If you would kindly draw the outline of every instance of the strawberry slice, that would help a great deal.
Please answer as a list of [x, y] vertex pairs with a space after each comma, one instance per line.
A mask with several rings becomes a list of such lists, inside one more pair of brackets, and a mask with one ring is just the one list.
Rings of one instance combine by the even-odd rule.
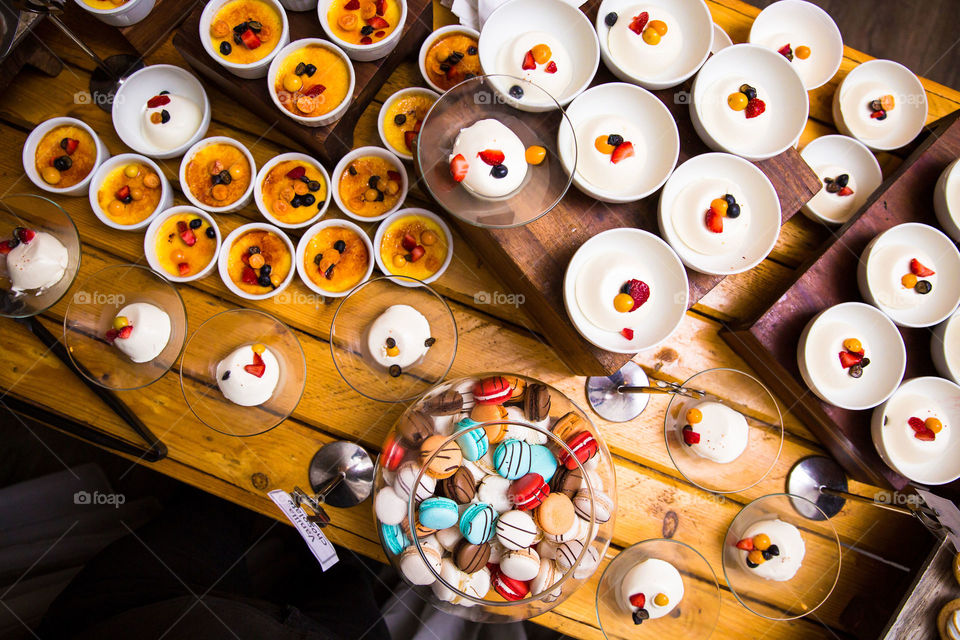
[[196, 242], [196, 237], [192, 229], [188, 227], [187, 223], [183, 221], [178, 221], [177, 226], [178, 232], [181, 239], [188, 247], [194, 246]]
[[451, 174], [455, 182], [462, 182], [466, 176], [469, 168], [469, 165], [462, 154], [457, 154], [451, 161], [450, 168]]
[[650, 298], [650, 288], [644, 281], [637, 279], [632, 279], [627, 282], [628, 289], [628, 293], [632, 298], [634, 303], [631, 312], [637, 309], [645, 303]]
[[407, 148], [412, 150], [417, 137], [417, 132], [412, 130], [404, 131], [404, 143]]
[[531, 49], [527, 51], [522, 62], [522, 70], [532, 70], [536, 68], [536, 63]]
[[259, 353], [253, 351], [254, 360], [253, 364], [244, 365], [244, 370], [248, 373], [259, 378], [265, 373], [265, 365], [262, 358]]
[[359, 0], [349, 0], [344, 7], [345, 10], [359, 10], [360, 6]]
[[386, 0], [376, 0], [375, 3], [376, 10], [376, 14], [381, 16], [385, 14], [386, 4]]
[[261, 40], [253, 30], [249, 28], [239, 35], [244, 45], [249, 49], [256, 49], [262, 44]]
[[366, 21], [366, 24], [370, 26], [375, 30], [388, 28], [390, 25], [382, 16], [376, 15]]
[[147, 103], [147, 108], [156, 108], [168, 104], [171, 100], [168, 95], [164, 94], [165, 95], [157, 95], [149, 99]]
[[638, 35], [641, 35], [649, 19], [649, 14], [645, 11], [632, 18], [629, 29]]
[[736, 548], [746, 551], [752, 551], [754, 548], [753, 538], [744, 538], [736, 543]]
[[863, 358], [863, 354], [856, 354], [845, 351], [839, 352], [839, 357], [842, 368], [846, 369], [861, 362]]
[[10, 245], [10, 240], [5, 240], [0, 243], [0, 255], [5, 255], [9, 253], [12, 249]]
[[412, 251], [418, 244], [415, 238], [412, 234], [406, 233], [403, 237], [401, 243], [403, 248], [407, 251]]
[[409, 261], [414, 262], [418, 261], [425, 254], [425, 250], [423, 246], [417, 245], [412, 249], [410, 254]]
[[551, 74], [553, 74], [557, 72], [557, 66], [555, 62], [551, 60], [546, 66], [545, 68], [545, 72]]
[[365, 45], [373, 44], [372, 43], [373, 41], [371, 37], [367, 36], [361, 37], [360, 44]]
[[749, 100], [745, 110], [745, 117], [748, 119], [756, 117], [765, 112], [765, 102], [757, 98]]
[[705, 216], [705, 223], [708, 230], [714, 233], [723, 233], [723, 217], [719, 215], [712, 209], [708, 209]]
[[791, 55], [792, 57], [793, 52], [790, 44], [788, 43], [781, 47], [778, 51], [781, 55], [789, 59]]
[[106, 332], [104, 336], [105, 340], [111, 344], [115, 341], [119, 334], [119, 330], [111, 328]]
[[66, 143], [64, 147], [63, 147], [67, 155], [72, 155], [76, 150], [80, 142], [76, 139], [66, 138]]
[[632, 143], [628, 141], [625, 141], [618, 145], [611, 154], [611, 162], [615, 164], [626, 158], [634, 156], [634, 149]]
[[[398, 171], [388, 170], [387, 175], [388, 179], [400, 183], [402, 180], [401, 175]], [[418, 131], [420, 129], [415, 129]]]
[[914, 431], [918, 433], [926, 428], [925, 421], [917, 417], [912, 417], [908, 419], [908, 424]]
[[915, 433], [915, 438], [922, 441], [935, 441], [936, 435], [932, 430], [925, 428], [924, 430], [919, 432]]
[[302, 92], [304, 96], [315, 97], [323, 93], [327, 88], [321, 84], [317, 84], [312, 86], [307, 90]]
[[621, 335], [628, 340], [633, 340], [634, 336], [634, 330], [630, 328], [623, 328], [620, 332]]
[[16, 229], [16, 235], [19, 240], [25, 244], [31, 242], [35, 237], [37, 233], [33, 230], [28, 228], [20, 227]]
[[630, 605], [641, 609], [644, 608], [645, 602], [645, 595], [642, 593], [637, 593], [629, 596]]
[[122, 201], [130, 197], [130, 188], [127, 184], [118, 190], [115, 195], [117, 199]]
[[843, 186], [837, 193], [838, 196], [848, 196], [853, 194], [855, 192], [848, 186]]
[[682, 431], [684, 443], [689, 446], [700, 443], [701, 438], [701, 434], [697, 433], [693, 429], [690, 425], [686, 425]]
[[499, 150], [486, 149], [478, 153], [478, 155], [483, 162], [491, 166], [502, 164], [505, 158], [505, 154]]
[[127, 339], [131, 334], [133, 330], [133, 326], [129, 324], [120, 329], [117, 335], [117, 339]]
[[246, 284], [254, 285], [258, 283], [258, 277], [256, 272], [253, 268], [249, 266], [245, 266], [242, 272], [242, 282]]
[[916, 258], [912, 258], [910, 262], [910, 269], [913, 274], [919, 277], [928, 277], [934, 275], [935, 271], [932, 270], [925, 266], [921, 263]]
[[306, 168], [303, 166], [297, 166], [292, 169], [286, 173], [286, 177], [294, 180], [298, 180], [304, 176], [306, 172]]
[[189, 264], [185, 262], [182, 262], [177, 264], [178, 271], [180, 276], [186, 276], [189, 272], [190, 268]]

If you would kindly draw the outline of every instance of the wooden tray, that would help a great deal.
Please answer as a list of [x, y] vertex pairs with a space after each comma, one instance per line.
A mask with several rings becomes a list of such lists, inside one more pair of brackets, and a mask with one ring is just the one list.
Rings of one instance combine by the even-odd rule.
[[184, 21], [192, 8], [197, 4], [196, 0], [155, 0], [155, 5], [147, 18], [133, 25], [119, 28], [120, 32], [133, 48], [144, 58], [165, 42], [169, 34], [180, 24]]
[[[619, 205], [600, 203], [571, 186], [566, 196], [550, 213], [524, 227], [508, 229], [483, 229], [457, 221], [458, 228], [485, 260], [497, 266], [496, 271], [510, 291], [524, 295], [524, 308], [562, 360], [577, 375], [608, 375], [620, 369], [633, 356], [605, 351], [587, 342], [574, 328], [565, 310], [562, 289], [566, 266], [577, 248], [592, 236], [611, 228], [636, 227], [658, 234], [657, 211], [659, 193], [637, 202]], [[820, 181], [792, 147], [786, 153], [756, 164], [771, 180], [779, 195], [782, 212], [782, 223], [786, 221], [820, 189]], [[670, 110], [677, 123], [680, 140], [680, 163], [696, 155], [710, 151], [696, 134], [689, 116], [690, 81], [681, 87], [654, 92]], [[688, 269], [691, 306], [698, 301], [724, 278], [701, 274]], [[593, 85], [618, 81], [601, 63]], [[592, 23], [600, 4], [600, 0], [590, 0], [582, 8]]]
[[[798, 370], [796, 348], [801, 332], [809, 320], [819, 311], [839, 303], [861, 299], [855, 277], [859, 257], [871, 239], [886, 229], [905, 222], [920, 222], [937, 226], [931, 201], [934, 186], [942, 170], [960, 155], [960, 110], [932, 124], [913, 152], [870, 198], [853, 218], [827, 240], [821, 249], [797, 270], [796, 277], [784, 294], [758, 317], [735, 329], [723, 328], [721, 336], [804, 422], [853, 478], [879, 486], [904, 487], [909, 481], [893, 471], [882, 461], [872, 442], [870, 428], [871, 411], [850, 411], [825, 404], [809, 391]], [[905, 378], [936, 374], [930, 356], [930, 330], [900, 328], [908, 355]]]
[[[280, 112], [269, 95], [266, 79], [242, 79], [228, 72], [207, 54], [199, 38], [199, 21], [205, 3], [199, 3], [173, 38], [173, 44], [189, 64], [201, 75], [230, 97], [308, 148], [332, 168], [341, 157], [352, 148], [354, 129], [360, 116], [400, 61], [417, 51], [430, 30], [432, 22], [432, 0], [408, 0], [408, 14], [399, 43], [388, 56], [372, 62], [353, 62], [356, 79], [355, 91], [348, 109], [340, 120], [328, 126], [312, 127], [302, 125]], [[309, 37], [326, 38], [315, 11], [295, 12], [287, 11], [291, 41]]]

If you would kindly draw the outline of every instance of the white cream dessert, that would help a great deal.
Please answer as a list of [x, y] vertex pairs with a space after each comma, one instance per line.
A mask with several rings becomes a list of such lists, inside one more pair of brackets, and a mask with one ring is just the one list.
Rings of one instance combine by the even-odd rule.
[[498, 58], [498, 73], [521, 78], [535, 84], [555, 98], [561, 98], [569, 86], [573, 77], [573, 64], [569, 54], [559, 39], [551, 34], [540, 31], [530, 31], [520, 35], [511, 43], [502, 49]]
[[[741, 413], [721, 403], [707, 400], [696, 405], [686, 413], [686, 420], [691, 429], [683, 428], [683, 436], [690, 449], [699, 456], [721, 464], [727, 464], [736, 460], [746, 449], [749, 437], [749, 428], [745, 418]], [[687, 433], [699, 436], [694, 438]]]
[[[806, 346], [806, 360], [808, 372], [817, 388], [839, 391], [858, 385], [870, 385], [874, 371], [880, 373], [878, 368], [863, 365], [863, 361], [870, 358], [872, 352], [869, 338], [863, 330], [845, 322], [835, 321], [828, 324], [818, 323], [816, 329], [809, 334]], [[858, 343], [860, 355], [847, 348], [852, 340]], [[856, 364], [861, 368], [852, 375], [850, 369]]]
[[17, 239], [18, 243], [6, 254], [5, 267], [7, 276], [11, 282], [11, 289], [15, 292], [33, 291], [37, 293], [55, 285], [63, 278], [68, 262], [68, 252], [61, 242], [51, 234], [41, 231], [36, 232], [26, 229], [18, 235], [29, 240]]
[[[844, 122], [854, 136], [865, 141], [877, 140], [886, 137], [890, 131], [895, 130], [900, 126], [903, 110], [897, 109], [893, 91], [889, 86], [874, 82], [863, 82], [858, 85], [847, 88], [842, 92], [840, 99], [840, 106]], [[881, 101], [886, 95], [892, 99], [893, 108], [883, 109], [883, 116], [879, 117], [875, 107], [874, 101]]]
[[794, 577], [800, 568], [805, 554], [805, 543], [798, 529], [793, 525], [778, 519], [769, 519], [756, 522], [747, 529], [742, 540], [737, 543], [738, 552], [742, 563], [746, 570], [763, 579], [780, 582], [788, 581]]
[[167, 313], [153, 304], [142, 302], [136, 302], [125, 306], [118, 311], [113, 322], [113, 329], [118, 332], [112, 341], [113, 345], [135, 363], [149, 362], [158, 356], [165, 348], [170, 338], [171, 330], [171, 321]]
[[[752, 217], [750, 208], [741, 189], [730, 181], [718, 178], [703, 178], [684, 187], [676, 197], [670, 216], [675, 231], [682, 242], [691, 250], [702, 255], [714, 256], [731, 254], [740, 250], [749, 236]], [[719, 232], [711, 229], [706, 220], [707, 211], [711, 210], [711, 204], [715, 199], [722, 198], [728, 194], [733, 196], [739, 209], [739, 214], [735, 217], [727, 215], [721, 220]]]
[[943, 339], [945, 347], [945, 357], [946, 363], [950, 370], [955, 371], [960, 371], [960, 320], [956, 319], [950, 321], [945, 330]]
[[279, 381], [280, 372], [278, 359], [269, 348], [261, 344], [241, 346], [218, 363], [216, 374], [218, 387], [225, 397], [232, 402], [241, 406], [258, 406], [269, 400], [273, 394]]
[[495, 119], [484, 119], [462, 129], [456, 137], [450, 157], [452, 176], [467, 189], [478, 196], [489, 198], [504, 197], [517, 190], [523, 182], [527, 171], [524, 145], [518, 136], [504, 124]]
[[[717, 80], [704, 91], [699, 101], [699, 112], [702, 124], [712, 137], [724, 147], [740, 150], [744, 153], [761, 152], [767, 143], [766, 134], [773, 124], [777, 108], [769, 93], [753, 79], [738, 75]], [[756, 94], [757, 106], [749, 107], [750, 97], [744, 102], [739, 98], [735, 99], [744, 107], [737, 109], [731, 107], [731, 98], [741, 93], [741, 87], [746, 87], [754, 90], [748, 95]], [[758, 106], [762, 103], [762, 109]]]
[[577, 158], [576, 171], [585, 180], [597, 188], [614, 193], [628, 193], [636, 190], [636, 182], [643, 179], [641, 169], [646, 162], [647, 147], [640, 130], [635, 124], [617, 115], [609, 114], [594, 117], [578, 125], [576, 131]]
[[945, 412], [928, 398], [918, 394], [894, 394], [887, 407], [883, 427], [885, 445], [897, 459], [910, 464], [920, 464], [934, 461], [945, 453], [951, 438], [951, 426], [947, 421]]
[[806, 86], [823, 73], [824, 64], [829, 62], [824, 55], [817, 55], [817, 51], [823, 48], [818, 37], [818, 42], [811, 42], [810, 39], [796, 34], [789, 34], [785, 32], [781, 32], [770, 35], [755, 43], [778, 52], [791, 62], [794, 69]]
[[[648, 558], [635, 566], [625, 575], [621, 583], [621, 606], [633, 613], [634, 621], [638, 624], [644, 619], [658, 619], [670, 613], [682, 600], [684, 593], [683, 579], [677, 569], [669, 562], [655, 558]], [[645, 611], [647, 615], [643, 615], [640, 611]]]
[[620, 67], [632, 75], [647, 80], [652, 80], [673, 75], [671, 68], [682, 52], [684, 40], [680, 24], [672, 13], [660, 7], [640, 5], [621, 11], [615, 23], [608, 32], [607, 40], [610, 53]]
[[420, 361], [433, 343], [430, 332], [430, 325], [425, 316], [409, 305], [394, 305], [389, 307], [372, 322], [367, 333], [367, 347], [374, 360], [381, 366], [389, 369], [395, 366], [404, 369]]
[[858, 189], [854, 176], [846, 170], [836, 165], [824, 165], [813, 168], [823, 186], [808, 203], [809, 207], [814, 210], [822, 217], [834, 222], [841, 223], [849, 219], [855, 212], [859, 199], [854, 196]]
[[202, 116], [201, 108], [191, 99], [175, 94], [164, 92], [150, 99], [145, 106], [141, 118], [141, 132], [145, 141], [162, 151], [173, 149], [186, 143], [197, 131], [201, 124]]
[[[918, 248], [902, 244], [891, 244], [872, 251], [867, 263], [867, 280], [872, 293], [879, 304], [890, 309], [910, 309], [919, 306], [925, 300], [924, 296], [937, 288], [936, 264], [929, 254]], [[927, 282], [929, 287], [924, 294], [925, 286], [921, 282]]]
[[[650, 303], [650, 299], [658, 294], [653, 284], [652, 271], [640, 256], [623, 252], [611, 252], [594, 256], [579, 271], [575, 285], [575, 297], [578, 307], [590, 322], [599, 328], [613, 332], [621, 332], [625, 329], [635, 330], [643, 326], [649, 310], [656, 305]], [[632, 283], [636, 298], [628, 292]]]

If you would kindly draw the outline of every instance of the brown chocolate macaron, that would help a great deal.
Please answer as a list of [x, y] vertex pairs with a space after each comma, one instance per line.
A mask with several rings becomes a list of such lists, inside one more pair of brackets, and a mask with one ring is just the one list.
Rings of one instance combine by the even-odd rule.
[[401, 436], [406, 442], [415, 447], [419, 447], [425, 439], [434, 434], [434, 427], [432, 419], [427, 415], [420, 411], [409, 411], [403, 418], [398, 426], [398, 430]]
[[426, 413], [430, 415], [453, 415], [463, 410], [464, 400], [463, 396], [458, 390], [450, 389], [425, 400], [422, 409]]
[[551, 481], [550, 486], [552, 492], [557, 493], [561, 493], [572, 499], [581, 488], [583, 477], [581, 468], [567, 469], [561, 466], [556, 473]]
[[528, 385], [528, 387], [524, 396], [523, 411], [527, 418], [535, 422], [539, 422], [548, 417], [551, 404], [551, 398], [550, 393], [546, 386], [539, 383]]
[[562, 440], [566, 441], [569, 437], [586, 428], [584, 421], [577, 413], [571, 411], [558, 419], [552, 428], [553, 433]]
[[467, 504], [474, 498], [476, 490], [476, 484], [470, 471], [465, 467], [460, 467], [453, 475], [441, 481], [440, 484], [441, 490], [444, 496], [460, 504]]
[[491, 548], [488, 543], [476, 544], [471, 544], [466, 540], [462, 540], [456, 548], [454, 554], [454, 562], [458, 568], [468, 574], [471, 574], [481, 570], [488, 563], [491, 553]]

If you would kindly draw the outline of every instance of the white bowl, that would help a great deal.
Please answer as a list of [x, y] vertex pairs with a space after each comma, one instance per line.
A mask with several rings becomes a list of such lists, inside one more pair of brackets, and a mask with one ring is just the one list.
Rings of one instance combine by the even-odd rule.
[[[180, 156], [190, 147], [205, 136], [211, 120], [211, 106], [205, 90], [199, 80], [186, 69], [172, 65], [159, 64], [145, 67], [133, 74], [120, 85], [112, 105], [112, 118], [114, 129], [125, 144], [138, 153], [157, 159], [167, 159]], [[195, 133], [185, 143], [170, 149], [160, 149], [145, 140], [142, 131], [142, 120], [147, 100], [164, 90], [188, 98], [197, 104], [201, 111], [201, 122]]]
[[426, 70], [425, 62], [427, 53], [433, 44], [439, 39], [453, 33], [461, 33], [473, 37], [479, 41], [480, 34], [477, 30], [461, 25], [447, 25], [430, 33], [425, 39], [418, 53], [418, 63], [420, 72], [422, 77], [429, 87], [439, 94], [443, 94], [445, 90], [434, 83], [430, 78]]
[[319, 0], [317, 7], [318, 17], [321, 25], [329, 40], [344, 50], [351, 59], [357, 61], [370, 61], [377, 60], [386, 56], [394, 49], [399, 42], [408, 16], [407, 0], [396, 0], [401, 6], [400, 24], [396, 25], [392, 32], [379, 41], [368, 45], [362, 45], [346, 42], [335, 34], [330, 26], [327, 17], [330, 4], [336, 0]]
[[[764, 47], [748, 44], [737, 44], [719, 51], [705, 62], [693, 83], [689, 108], [694, 127], [702, 141], [712, 149], [732, 153], [753, 161], [762, 160], [778, 155], [796, 144], [806, 125], [809, 106], [807, 93], [800, 78], [793, 70], [790, 62], [779, 54]], [[766, 103], [766, 111], [760, 118], [767, 116], [768, 124], [766, 129], [751, 130], [747, 127], [731, 128], [728, 123], [713, 121], [715, 111], [705, 119], [706, 110], [725, 110], [733, 117], [746, 119], [742, 112], [734, 112], [727, 106], [727, 96], [740, 85], [735, 81], [730, 87], [718, 84], [737, 79], [765, 91], [757, 97]]]
[[[580, 9], [568, 3], [554, 0], [524, 0], [507, 2], [499, 6], [489, 17], [482, 28], [478, 45], [481, 65], [486, 74], [517, 75], [502, 67], [500, 59], [501, 52], [507, 51], [517, 37], [534, 30], [549, 33], [563, 43], [575, 68], [570, 83], [562, 94], [552, 96], [560, 106], [565, 106], [590, 85], [596, 73], [600, 58], [600, 46], [594, 28]], [[516, 102], [518, 108], [530, 111], [546, 111], [556, 108], [551, 101], [522, 99]]]
[[960, 309], [932, 330], [931, 341], [931, 356], [937, 371], [944, 377], [960, 385]]
[[[747, 271], [763, 261], [772, 250], [779, 236], [781, 225], [781, 209], [776, 190], [765, 174], [753, 164], [737, 156], [721, 153], [707, 153], [693, 157], [678, 167], [667, 181], [661, 193], [658, 208], [658, 223], [663, 237], [677, 253], [686, 266], [702, 273], [717, 275], [728, 275]], [[723, 254], [712, 256], [696, 252], [685, 243], [677, 232], [672, 215], [678, 195], [687, 187], [705, 178], [723, 179], [737, 186], [743, 192], [742, 201], [747, 203], [750, 217], [749, 233], [742, 246]]]
[[284, 8], [278, 0], [262, 0], [272, 6], [278, 11], [281, 18], [282, 28], [274, 48], [263, 58], [254, 62], [243, 64], [235, 63], [225, 59], [213, 48], [210, 38], [210, 27], [219, 9], [232, 0], [209, 0], [202, 13], [199, 23], [199, 37], [204, 49], [211, 58], [223, 67], [238, 77], [249, 79], [261, 78], [265, 76], [272, 61], [279, 51], [289, 43], [290, 36], [288, 20]]
[[749, 34], [749, 42], [769, 48], [775, 52], [788, 43], [794, 52], [798, 46], [808, 46], [812, 52], [804, 61], [794, 55], [792, 67], [801, 78], [807, 90], [815, 89], [827, 83], [838, 71], [843, 58], [844, 46], [840, 30], [828, 13], [813, 3], [802, 0], [780, 0], [764, 8], [754, 21]]
[[[256, 165], [253, 157], [249, 150], [241, 143], [235, 139], [224, 136], [213, 136], [199, 141], [190, 147], [184, 155], [179, 168], [179, 181], [181, 190], [192, 205], [212, 213], [228, 213], [241, 209], [249, 203], [252, 197], [256, 175]], [[241, 150], [246, 157], [250, 165], [251, 175], [250, 183], [241, 197], [233, 203], [220, 207], [212, 207], [201, 202], [193, 195], [187, 185], [186, 178], [186, 168], [193, 156], [201, 149], [211, 144], [226, 143], [236, 147]]]
[[[930, 376], [914, 378], [905, 381], [891, 398], [873, 411], [871, 422], [871, 434], [877, 451], [886, 463], [898, 473], [915, 482], [926, 485], [939, 485], [948, 483], [960, 478], [960, 434], [956, 433], [960, 425], [960, 386], [945, 379]], [[929, 400], [944, 413], [944, 428], [950, 431], [950, 438], [942, 454], [922, 462], [906, 459], [895, 443], [894, 430], [898, 428], [911, 429], [906, 425], [891, 424], [891, 419], [898, 402], [910, 396], [919, 396]]]
[[123, 4], [110, 9], [98, 9], [91, 6], [82, 0], [75, 0], [76, 4], [106, 24], [118, 27], [125, 27], [138, 23], [147, 17], [154, 8], [155, 0], [128, 0]]
[[315, 10], [319, 0], [280, 0], [281, 3], [286, 10], [296, 12]]
[[[856, 138], [873, 150], [893, 150], [907, 145], [922, 131], [927, 118], [928, 106], [925, 90], [917, 77], [903, 65], [889, 60], [870, 60], [855, 67], [847, 74], [834, 93], [832, 105], [833, 122], [841, 133]], [[881, 97], [885, 92], [895, 96], [895, 107], [886, 120], [879, 122], [869, 118], [869, 101]]]
[[[335, 45], [326, 40], [315, 38], [305, 38], [291, 42], [287, 45], [272, 59], [267, 75], [267, 90], [274, 104], [283, 114], [299, 123], [314, 127], [332, 124], [338, 121], [344, 114], [349, 107], [353, 99], [356, 81], [355, 73], [352, 62], [345, 52]], [[277, 74], [286, 57], [303, 48], [311, 45], [324, 47], [339, 56], [347, 67], [349, 76], [349, 82], [345, 99], [335, 108], [324, 115], [308, 117], [295, 114], [291, 112], [283, 106], [275, 90]]]
[[304, 263], [306, 248], [312, 238], [324, 228], [332, 226], [349, 228], [358, 234], [365, 244], [369, 255], [368, 266], [363, 279], [354, 286], [364, 283], [371, 277], [373, 270], [375, 253], [373, 244], [365, 231], [360, 227], [351, 221], [342, 219], [329, 219], [318, 222], [305, 231], [298, 242], [295, 256], [296, 270], [302, 282], [311, 290], [323, 296], [332, 297], [345, 297], [355, 288], [351, 287], [345, 291], [335, 292], [328, 291], [316, 285], [305, 272], [306, 267]]
[[[401, 208], [408, 192], [409, 182], [407, 172], [399, 158], [391, 152], [380, 147], [366, 146], [355, 149], [344, 155], [331, 174], [331, 187], [334, 201], [339, 209], [348, 216], [361, 222], [376, 222], [386, 218]], [[355, 214], [346, 207], [340, 198], [339, 191], [339, 178], [351, 162], [358, 157], [373, 156], [382, 158], [390, 162], [401, 175], [401, 187], [396, 205], [389, 210], [380, 215], [372, 217], [365, 217]]]
[[714, 54], [725, 48], [732, 46], [733, 43], [730, 37], [724, 29], [715, 23], [713, 25], [713, 42], [710, 53]]
[[[648, 196], [662, 186], [676, 166], [680, 148], [679, 136], [675, 120], [661, 100], [643, 88], [628, 83], [606, 83], [588, 89], [571, 102], [566, 112], [573, 127], [561, 127], [558, 131], [558, 148], [564, 169], [568, 175], [573, 173], [573, 183], [585, 194], [602, 202], [619, 203], [632, 202]], [[573, 172], [573, 164], [584, 162], [594, 151], [591, 140], [589, 148], [585, 149], [575, 141], [577, 127], [593, 119], [613, 115], [619, 116], [632, 123], [643, 134], [640, 139], [631, 141], [636, 146], [645, 145], [646, 157], [632, 187], [628, 193], [617, 193], [597, 188], [578, 172]]]
[[[636, 228], [619, 228], [608, 230], [593, 236], [577, 249], [566, 269], [563, 287], [565, 308], [575, 328], [587, 341], [604, 350], [620, 353], [633, 353], [652, 348], [665, 341], [676, 331], [685, 316], [689, 300], [689, 290], [686, 272], [678, 256], [663, 240], [651, 233]], [[576, 282], [580, 271], [589, 260], [596, 256], [611, 251], [621, 251], [641, 255], [647, 260], [657, 279], [651, 286], [651, 296], [647, 303], [656, 305], [650, 314], [650, 321], [642, 331], [636, 330], [631, 341], [619, 333], [604, 330], [592, 324], [579, 308], [576, 298]], [[668, 290], [658, 293], [655, 289], [658, 283], [668, 283]]]
[[[171, 282], [182, 283], [198, 280], [208, 275], [217, 264], [219, 255], [222, 245], [222, 239], [220, 229], [212, 215], [196, 207], [184, 205], [167, 208], [155, 217], [146, 230], [144, 238], [144, 254], [150, 267], [157, 273]], [[168, 272], [160, 265], [156, 252], [156, 236], [164, 222], [172, 215], [191, 214], [203, 219], [214, 229], [216, 236], [216, 250], [209, 263], [199, 272], [191, 276], [174, 276]]]
[[[815, 139], [806, 145], [801, 152], [801, 157], [818, 176], [821, 181], [821, 190], [809, 201], [803, 205], [802, 212], [810, 218], [827, 224], [843, 224], [859, 210], [870, 196], [881, 184], [883, 179], [880, 166], [876, 158], [868, 148], [856, 139], [841, 135], [827, 135]], [[842, 197], [850, 202], [842, 202], [844, 209], [830, 209], [831, 199], [841, 197], [827, 193], [823, 186], [824, 177], [836, 178], [839, 173], [847, 173], [850, 177], [849, 185], [854, 191], [854, 195]]]
[[228, 262], [230, 250], [234, 242], [241, 236], [250, 231], [262, 230], [274, 233], [282, 239], [288, 248], [292, 260], [296, 259], [296, 249], [290, 239], [283, 230], [273, 225], [265, 223], [247, 223], [233, 230], [223, 241], [218, 255], [217, 262], [219, 274], [225, 286], [236, 295], [247, 300], [262, 300], [270, 298], [281, 292], [289, 285], [297, 271], [296, 265], [292, 265], [285, 279], [273, 290], [264, 294], [249, 294], [238, 287], [231, 278], [228, 271]]
[[941, 174], [936, 184], [934, 192], [934, 207], [937, 219], [942, 229], [956, 242], [960, 242], [960, 170], [956, 167], [960, 166], [960, 159], [952, 162]]
[[384, 220], [378, 227], [373, 242], [376, 264], [385, 275], [393, 275], [392, 271], [382, 260], [380, 249], [383, 237], [390, 225], [397, 219], [409, 215], [417, 215], [431, 219], [443, 230], [446, 240], [448, 250], [444, 261], [439, 270], [429, 277], [419, 281], [415, 280], [397, 279], [392, 281], [403, 286], [413, 287], [432, 283], [441, 277], [448, 267], [453, 257], [453, 236], [447, 224], [436, 214], [428, 210], [420, 208], [405, 208], [397, 211]]
[[[960, 253], [952, 241], [938, 229], [921, 223], [904, 223], [890, 228], [876, 236], [867, 246], [858, 262], [857, 281], [863, 299], [875, 306], [891, 318], [897, 325], [905, 327], [927, 327], [940, 323], [953, 313], [960, 304]], [[871, 261], [875, 260], [880, 250], [887, 246], [916, 247], [934, 263], [924, 265], [936, 272], [932, 279], [933, 288], [931, 292], [921, 297], [920, 303], [911, 308], [896, 308], [889, 294], [878, 287], [879, 283], [869, 278]], [[903, 260], [903, 274], [909, 273], [909, 260]], [[897, 271], [892, 286], [901, 287]], [[904, 256], [911, 256], [908, 250]]]
[[393, 147], [387, 140], [384, 128], [384, 120], [387, 113], [392, 106], [397, 100], [410, 95], [423, 95], [429, 97], [435, 101], [439, 99], [440, 95], [436, 92], [432, 90], [419, 87], [409, 87], [400, 90], [391, 95], [383, 104], [378, 114], [377, 126], [379, 135], [382, 143], [384, 147], [402, 159], [408, 161], [414, 160], [412, 154], [402, 152]]
[[[858, 302], [847, 302], [830, 307], [815, 315], [805, 327], [798, 342], [797, 355], [799, 370], [808, 387], [823, 401], [838, 407], [851, 410], [870, 409], [884, 402], [900, 385], [906, 367], [906, 351], [900, 332], [890, 319], [873, 306]], [[834, 343], [840, 344], [845, 338], [857, 338], [862, 340], [871, 363], [863, 369], [863, 376], [858, 379], [850, 378], [844, 369], [831, 380], [813, 366], [819, 361], [824, 366], [836, 366], [839, 370], [839, 354], [842, 347], [833, 348]], [[845, 336], [834, 333], [841, 327], [848, 327], [853, 335]]]
[[[98, 167], [110, 157], [110, 152], [93, 129], [83, 121], [69, 117], [55, 117], [42, 122], [33, 129], [25, 141], [22, 152], [22, 163], [26, 174], [33, 184], [43, 190], [54, 194], [70, 196], [78, 196], [87, 192], [92, 178]], [[82, 180], [71, 187], [59, 188], [47, 184], [36, 169], [36, 149], [45, 134], [59, 126], [72, 125], [82, 128], [90, 134], [97, 147], [97, 155], [93, 166], [89, 174]]]
[[[141, 229], [149, 225], [159, 213], [172, 206], [173, 202], [173, 190], [162, 170], [152, 159], [136, 154], [122, 154], [113, 157], [105, 162], [95, 171], [90, 183], [88, 194], [90, 205], [97, 218], [108, 227], [119, 230], [132, 231]], [[118, 166], [138, 162], [150, 166], [160, 179], [161, 194], [158, 203], [151, 213], [141, 221], [132, 225], [121, 225], [109, 218], [99, 205], [98, 194], [101, 185], [110, 172]]]
[[658, 90], [677, 86], [691, 77], [703, 64], [711, 52], [713, 46], [714, 28], [710, 12], [704, 0], [657, 0], [643, 5], [644, 10], [649, 11], [651, 20], [658, 20], [657, 9], [669, 11], [675, 20], [675, 24], [668, 23], [667, 39], [671, 34], [670, 29], [679, 29], [682, 34], [683, 42], [680, 52], [667, 69], [654, 75], [643, 75], [628, 71], [609, 49], [608, 37], [611, 27], [607, 26], [605, 19], [609, 13], [618, 13], [618, 20], [614, 26], [621, 26], [625, 20], [627, 25], [632, 17], [627, 12], [637, 6], [637, 0], [603, 0], [598, 10], [595, 24], [599, 42], [601, 57], [606, 67], [620, 80], [637, 84], [647, 89]]
[[[288, 152], [274, 157], [261, 167], [255, 178], [254, 187], [254, 199], [257, 207], [267, 221], [281, 228], [293, 229], [304, 228], [320, 220], [328, 209], [332, 195], [332, 187], [329, 175], [321, 163], [312, 157], [302, 153]], [[282, 222], [271, 214], [263, 200], [262, 183], [271, 170], [278, 164], [290, 160], [301, 161], [318, 169], [326, 182], [326, 196], [322, 205], [318, 207], [317, 213], [309, 219], [303, 222], [294, 224]]]

